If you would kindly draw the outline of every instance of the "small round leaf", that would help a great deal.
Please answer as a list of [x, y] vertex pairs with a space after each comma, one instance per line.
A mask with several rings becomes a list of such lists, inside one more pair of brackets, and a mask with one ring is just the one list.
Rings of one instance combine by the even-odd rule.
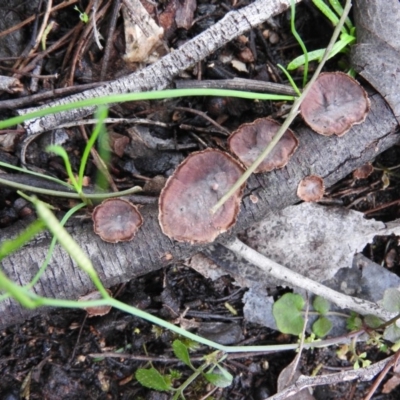
[[303, 297], [297, 294], [289, 293], [285, 293], [279, 300], [274, 303], [273, 308], [273, 314], [278, 328], [280, 332], [288, 334], [298, 335], [302, 332], [304, 324], [304, 319], [301, 312], [305, 304]]
[[332, 324], [330, 320], [325, 317], [321, 317], [316, 320], [312, 326], [312, 330], [314, 334], [321, 338], [326, 336], [330, 331], [332, 328]]
[[324, 315], [329, 311], [330, 307], [330, 303], [324, 298], [320, 296], [316, 296], [313, 302], [313, 306], [314, 308], [319, 314]]

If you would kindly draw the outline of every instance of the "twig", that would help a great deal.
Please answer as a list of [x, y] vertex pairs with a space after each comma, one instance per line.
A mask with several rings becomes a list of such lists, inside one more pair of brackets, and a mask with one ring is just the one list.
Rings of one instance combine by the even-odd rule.
[[101, 67], [100, 80], [104, 81], [106, 74], [111, 50], [114, 43], [114, 34], [116, 26], [117, 19], [121, 5], [121, 0], [116, 0], [113, 5], [107, 38]]
[[[0, 109], [14, 109], [32, 104], [36, 102], [55, 98], [61, 96], [69, 95], [73, 93], [80, 92], [100, 86], [103, 83], [93, 83], [87, 84], [55, 89], [32, 95], [19, 98], [13, 99], [4, 100], [0, 101]], [[56, 76], [35, 76], [44, 79], [48, 79]], [[23, 75], [35, 77], [33, 74], [23, 73]], [[21, 71], [17, 73], [21, 76]]]
[[395, 357], [391, 360], [392, 361], [387, 363], [382, 371], [371, 387], [367, 395], [364, 399], [365, 400], [370, 400], [373, 395], [377, 389], [379, 385], [385, 377], [391, 368], [395, 368], [398, 361], [400, 357], [400, 350], [396, 352]]
[[302, 376], [299, 377], [296, 383], [269, 398], [269, 400], [283, 400], [298, 393], [302, 390], [309, 387], [346, 382], [358, 379], [362, 381], [369, 381], [381, 371], [388, 364], [392, 364], [396, 355], [393, 355], [385, 359], [369, 366], [365, 368], [361, 368], [357, 370], [352, 369], [333, 374], [322, 375], [314, 377]]
[[382, 308], [377, 304], [359, 298], [355, 298], [338, 292], [332, 289], [312, 280], [277, 263], [264, 256], [246, 245], [235, 237], [232, 241], [224, 244], [225, 247], [247, 260], [266, 273], [289, 284], [289, 285], [302, 288], [327, 299], [341, 308], [348, 308], [360, 314], [364, 315], [373, 314], [387, 321], [396, 315], [387, 311]]
[[[45, 13], [41, 13], [38, 15], [33, 15], [16, 25], [2, 32], [0, 32], [0, 38], [9, 34], [10, 34], [15, 31], [21, 29], [21, 28], [35, 20], [35, 18], [40, 17]], [[78, 2], [80, 0], [67, 0], [62, 3], [57, 5], [51, 9], [51, 13], [55, 12], [56, 11], [69, 6]]]
[[261, 92], [269, 93], [273, 93], [296, 96], [297, 94], [291, 86], [283, 84], [240, 78], [233, 78], [235, 79], [211, 80], [204, 80], [200, 81], [196, 80], [179, 80], [175, 81], [176, 88], [214, 88]]
[[193, 113], [203, 118], [213, 125], [222, 133], [226, 135], [230, 135], [230, 131], [226, 128], [222, 126], [215, 121], [211, 118], [205, 113], [199, 110], [193, 109], [186, 107], [174, 107], [175, 110], [180, 111], [186, 112]]

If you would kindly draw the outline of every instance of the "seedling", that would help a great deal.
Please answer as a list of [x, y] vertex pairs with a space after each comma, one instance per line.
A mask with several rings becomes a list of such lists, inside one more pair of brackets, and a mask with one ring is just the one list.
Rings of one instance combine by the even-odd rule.
[[75, 6], [74, 9], [75, 10], [79, 13], [79, 17], [82, 22], [86, 24], [87, 22], [88, 24], [89, 18], [89, 17], [86, 12], [81, 11], [78, 6]]
[[[297, 335], [301, 335], [305, 321], [302, 311], [305, 305], [305, 301], [301, 295], [292, 293], [286, 293], [278, 300], [273, 304], [273, 313], [278, 329], [283, 333]], [[332, 328], [332, 324], [325, 316], [329, 311], [329, 304], [326, 300], [319, 296], [316, 296], [313, 302], [313, 307], [320, 317], [312, 324], [312, 332], [320, 338], [326, 336]]]
[[360, 368], [364, 368], [371, 365], [371, 361], [367, 359], [367, 353], [365, 352], [358, 354], [356, 348], [356, 344], [354, 340], [350, 345], [346, 344], [342, 345], [336, 353], [339, 359], [343, 360], [347, 360], [349, 357], [349, 361], [353, 363], [353, 368], [356, 370]]
[[191, 376], [177, 388], [173, 387], [174, 378], [180, 379], [176, 374], [173, 377], [171, 373], [162, 375], [158, 370], [153, 367], [146, 369], [138, 369], [135, 375], [136, 379], [144, 386], [153, 390], [174, 392], [173, 400], [176, 400], [180, 398], [184, 399], [183, 392], [195, 379], [202, 377], [208, 382], [215, 386], [223, 388], [228, 386], [232, 383], [233, 377], [221, 364], [226, 357], [219, 352], [214, 352], [204, 357], [204, 363], [196, 369], [192, 364], [187, 346], [181, 340], [175, 340], [172, 345], [175, 356], [193, 371]]

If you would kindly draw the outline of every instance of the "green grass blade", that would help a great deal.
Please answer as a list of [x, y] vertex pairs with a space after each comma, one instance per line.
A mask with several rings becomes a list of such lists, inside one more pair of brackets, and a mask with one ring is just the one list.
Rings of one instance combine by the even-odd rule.
[[174, 89], [158, 91], [138, 93], [126, 93], [82, 100], [66, 104], [48, 107], [19, 116], [14, 117], [0, 122], [0, 129], [7, 128], [21, 123], [28, 120], [73, 109], [85, 107], [94, 107], [94, 106], [132, 101], [151, 100], [155, 100], [182, 97], [204, 96], [235, 97], [247, 99], [287, 101], [294, 101], [294, 96], [280, 95], [220, 89], [199, 89]]
[[0, 166], [21, 172], [25, 174], [36, 176], [43, 179], [47, 179], [48, 180], [67, 187], [73, 190], [73, 186], [57, 178], [56, 178], [39, 173], [23, 168], [19, 167], [6, 163], [0, 161]]
[[90, 152], [94, 145], [98, 137], [104, 128], [104, 121], [107, 117], [108, 113], [108, 108], [103, 105], [98, 107], [95, 118], [98, 120], [89, 139], [85, 147], [81, 160], [78, 178], [78, 184], [81, 189], [83, 186], [83, 179], [86, 166], [87, 162]]
[[72, 169], [68, 154], [67, 153], [64, 148], [58, 145], [51, 145], [46, 147], [46, 151], [51, 152], [59, 156], [63, 159], [65, 166], [67, 174], [71, 182], [78, 194], [82, 192], [82, 188], [76, 180], [73, 172]]
[[[344, 11], [342, 6], [338, 0], [329, 0], [330, 5], [339, 17], [343, 14], [343, 10]], [[354, 27], [350, 19], [347, 17], [345, 21], [345, 23], [348, 29], [349, 29], [350, 32]]]
[[308, 53], [304, 43], [297, 31], [295, 27], [295, 4], [294, 0], [291, 0], [291, 31], [293, 35], [299, 44], [303, 52], [304, 62], [303, 84], [303, 88], [304, 88], [307, 82], [308, 78], [308, 64], [309, 62]]

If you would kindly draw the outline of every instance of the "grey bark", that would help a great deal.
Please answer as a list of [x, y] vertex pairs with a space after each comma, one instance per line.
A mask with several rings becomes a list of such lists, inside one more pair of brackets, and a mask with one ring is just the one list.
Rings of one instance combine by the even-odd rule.
[[[222, 243], [232, 235], [247, 228], [256, 221], [264, 217], [269, 213], [297, 202], [296, 191], [299, 181], [305, 176], [311, 174], [320, 175], [324, 178], [327, 188], [356, 168], [373, 159], [381, 152], [398, 142], [396, 118], [381, 96], [374, 93], [371, 97], [371, 110], [365, 122], [355, 127], [342, 138], [327, 138], [316, 134], [301, 124], [295, 129], [300, 140], [300, 147], [284, 169], [251, 177], [248, 183], [237, 225], [233, 230], [219, 239]], [[156, 206], [145, 206], [141, 209], [145, 222], [134, 241], [129, 243], [110, 244], [101, 241], [92, 231], [90, 223], [77, 222], [68, 228], [73, 236], [91, 258], [105, 287], [111, 286], [165, 266], [169, 262], [184, 259], [202, 248], [173, 242], [162, 234], [158, 224]], [[76, 299], [80, 295], [89, 292], [92, 288], [90, 281], [72, 262], [68, 255], [62, 249], [57, 248], [48, 269], [35, 288], [36, 293], [52, 297]], [[9, 277], [20, 284], [27, 284], [44, 258], [49, 244], [49, 237], [44, 234], [18, 252], [3, 261], [3, 268]], [[13, 324], [21, 322], [28, 317], [37, 314], [44, 310], [26, 310], [10, 300], [0, 303], [0, 329]], [[20, 231], [22, 224], [0, 231], [1, 240], [11, 237]], [[258, 203], [251, 202], [250, 193], [258, 197]], [[171, 261], [169, 255], [174, 256]]]
[[[181, 72], [193, 66], [198, 62], [202, 60], [219, 48], [240, 35], [270, 18], [286, 10], [290, 4], [290, 0], [257, 0], [250, 5], [239, 10], [230, 12], [221, 20], [205, 31], [150, 66], [120, 79], [108, 83], [103, 86], [61, 99], [57, 100], [45, 106], [53, 106], [117, 93], [140, 92], [155, 90], [161, 90], [167, 87], [173, 78]], [[34, 134], [53, 129], [66, 122], [80, 119], [94, 112], [94, 107], [60, 113], [31, 120], [26, 122], [27, 134]], [[37, 107], [25, 110], [19, 110], [20, 114], [39, 109]]]

